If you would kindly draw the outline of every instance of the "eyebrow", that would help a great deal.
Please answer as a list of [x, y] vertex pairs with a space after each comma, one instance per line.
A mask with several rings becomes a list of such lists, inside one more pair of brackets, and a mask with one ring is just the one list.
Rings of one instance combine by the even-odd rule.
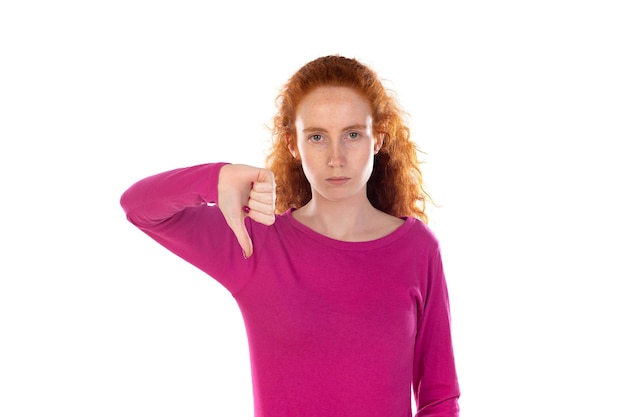
[[[355, 124], [346, 127], [342, 129], [342, 131], [355, 130], [365, 130], [368, 128], [364, 125], [360, 124]], [[316, 127], [308, 127], [303, 129], [303, 132], [308, 133], [314, 132], [316, 131], [327, 132], [327, 129]]]

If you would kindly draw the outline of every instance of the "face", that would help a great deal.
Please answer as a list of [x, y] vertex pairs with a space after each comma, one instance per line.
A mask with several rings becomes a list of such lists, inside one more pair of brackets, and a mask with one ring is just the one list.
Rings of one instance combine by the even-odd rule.
[[323, 86], [313, 90], [304, 97], [297, 107], [295, 123], [297, 139], [295, 144], [289, 144], [294, 157], [301, 159], [303, 170], [312, 188], [313, 198], [321, 198], [331, 201], [351, 200], [366, 201], [366, 184], [372, 173], [374, 155], [382, 144], [380, 140], [374, 137], [372, 112], [368, 100], [349, 87]]

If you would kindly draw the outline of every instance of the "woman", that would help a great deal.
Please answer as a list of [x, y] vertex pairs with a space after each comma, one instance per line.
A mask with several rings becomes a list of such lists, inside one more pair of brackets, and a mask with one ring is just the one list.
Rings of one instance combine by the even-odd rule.
[[268, 169], [224, 163], [205, 164], [161, 173], [139, 181], [126, 191], [120, 200], [129, 220], [159, 243], [222, 283], [235, 297], [244, 318], [250, 350], [256, 417], [355, 416], [410, 417], [412, 386], [419, 416], [457, 416], [459, 393], [451, 341], [448, 296], [437, 240], [427, 226], [424, 205], [429, 198], [423, 189], [416, 151], [397, 104], [372, 70], [356, 60], [331, 55], [310, 62], [295, 73], [280, 92], [274, 124], [274, 144], [267, 161]]

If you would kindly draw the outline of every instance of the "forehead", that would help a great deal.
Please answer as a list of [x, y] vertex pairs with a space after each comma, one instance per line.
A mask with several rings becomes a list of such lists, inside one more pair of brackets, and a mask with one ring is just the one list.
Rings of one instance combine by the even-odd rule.
[[336, 86], [322, 86], [314, 89], [305, 95], [296, 108], [296, 120], [301, 119], [315, 118], [334, 119], [339, 117], [366, 118], [371, 117], [372, 112], [371, 107], [367, 99], [357, 91], [350, 87]]
[[337, 86], [328, 85], [316, 87], [304, 95], [298, 106], [299, 107], [313, 102], [317, 104], [344, 102], [363, 102], [369, 104], [365, 96], [353, 88], [344, 86]]

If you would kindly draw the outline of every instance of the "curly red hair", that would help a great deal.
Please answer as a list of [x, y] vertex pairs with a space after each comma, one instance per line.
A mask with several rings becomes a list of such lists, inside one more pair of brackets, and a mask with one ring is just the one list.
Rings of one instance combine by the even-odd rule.
[[266, 166], [275, 173], [276, 189], [276, 211], [280, 213], [290, 208], [299, 208], [309, 202], [312, 196], [310, 185], [303, 171], [300, 161], [294, 158], [289, 149], [289, 144], [296, 140], [296, 133], [294, 124], [297, 106], [305, 95], [316, 87], [330, 85], [350, 87], [364, 95], [371, 104], [373, 115], [373, 127], [375, 135], [383, 135], [383, 146], [375, 156], [373, 171], [367, 185], [367, 196], [372, 205], [378, 209], [396, 217], [411, 216], [416, 217], [426, 223], [429, 219], [425, 211], [427, 203], [433, 202], [423, 186], [420, 165], [417, 155], [420, 150], [410, 139], [410, 131], [404, 120], [404, 114], [393, 95], [385, 88], [375, 72], [357, 60], [336, 55], [318, 58], [306, 64], [295, 73], [282, 88], [276, 100], [277, 110], [273, 120], [271, 149], [266, 159]]

